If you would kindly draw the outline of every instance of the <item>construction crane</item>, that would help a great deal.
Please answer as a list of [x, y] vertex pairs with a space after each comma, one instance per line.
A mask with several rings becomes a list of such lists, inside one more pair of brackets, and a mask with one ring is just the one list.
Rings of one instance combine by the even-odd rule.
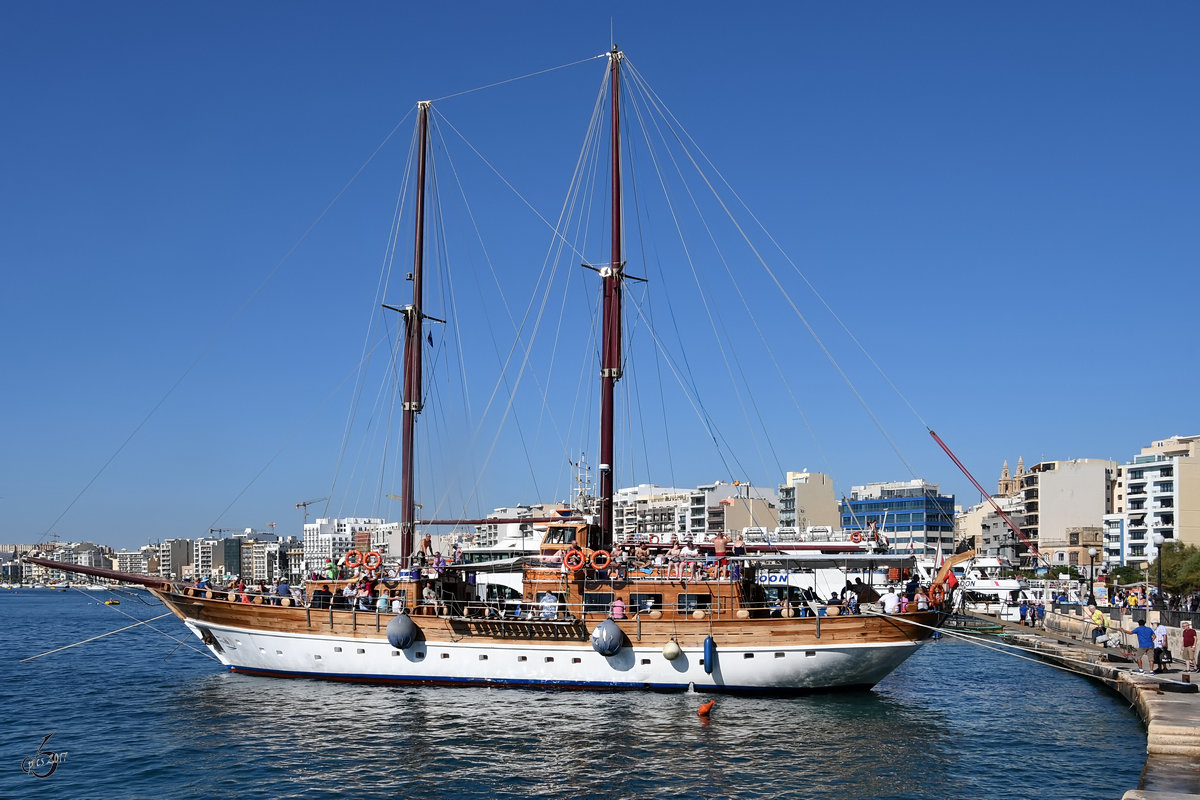
[[241, 532], [245, 529], [242, 528], [236, 529], [210, 528], [209, 531], [210, 536], [215, 533], [237, 532]]
[[303, 508], [303, 524], [306, 524], [308, 515], [307, 506], [327, 501], [331, 498], [327, 497], [323, 497], [314, 499], [303, 501], [296, 504], [296, 508]]

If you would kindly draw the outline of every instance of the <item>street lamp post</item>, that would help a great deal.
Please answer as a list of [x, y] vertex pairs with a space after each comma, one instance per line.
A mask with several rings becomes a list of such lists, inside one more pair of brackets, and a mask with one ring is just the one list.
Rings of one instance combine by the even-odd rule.
[[1156, 607], [1162, 607], [1162, 580], [1161, 576], [1162, 570], [1162, 547], [1165, 541], [1164, 537], [1159, 533], [1154, 533], [1151, 538], [1156, 550], [1157, 571], [1156, 594]]
[[1095, 603], [1094, 588], [1094, 563], [1099, 551], [1094, 547], [1088, 549], [1089, 561], [1089, 601], [1093, 604]]

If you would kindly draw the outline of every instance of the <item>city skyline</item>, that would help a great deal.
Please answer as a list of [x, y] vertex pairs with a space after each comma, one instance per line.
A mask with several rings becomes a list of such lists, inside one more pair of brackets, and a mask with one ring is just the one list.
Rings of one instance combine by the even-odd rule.
[[[598, 55], [615, 39], [752, 206], [904, 395], [902, 403], [881, 380], [866, 386], [890, 441], [881, 440], [870, 417], [807, 357], [796, 355], [818, 386], [802, 400], [824, 442], [788, 435], [780, 471], [766, 461], [726, 464], [685, 436], [670, 472], [618, 476], [616, 483], [692, 486], [721, 479], [777, 486], [786, 470], [827, 473], [841, 495], [856, 485], [921, 477], [968, 507], [979, 497], [923, 429], [927, 420], [990, 491], [1003, 462], [1106, 458], [1123, 464], [1151, 441], [1195, 434], [1197, 378], [1181, 359], [1198, 332], [1185, 302], [1199, 287], [1193, 268], [1200, 111], [1189, 104], [1198, 58], [1188, 38], [1200, 9], [1170, 2], [1151, 15], [1112, 4], [1012, 10], [937, 4], [910, 10], [873, 2], [855, 9], [763, 4], [728, 17], [720, 4], [597, 11], [530, 4], [528, 16], [480, 4], [465, 18], [447, 9], [191, 9], [69, 3], [70, 15], [39, 6], [10, 9], [5, 75], [16, 124], [3, 134], [13, 158], [3, 197], [9, 285], [2, 323], [8, 345], [0, 541], [104, 541], [118, 547], [245, 526], [299, 535], [304, 500], [335, 498], [308, 516], [399, 516], [362, 484], [341, 438], [353, 397], [344, 377], [358, 356], [389, 220], [392, 175], [338, 194], [415, 103]], [[480, 509], [563, 499], [563, 482], [538, 485], [513, 447], [470, 498]], [[547, 214], [562, 178], [548, 174], [523, 187]], [[495, 117], [494, 105], [474, 113], [448, 100], [446, 113], [466, 130]], [[563, 112], [561, 137], [573, 147], [586, 120]], [[593, 64], [560, 73], [589, 87], [600, 77]], [[573, 453], [542, 447], [559, 472]], [[728, 420], [746, 413], [731, 401], [712, 412]], [[773, 409], [773, 419], [802, 427], [786, 410]], [[426, 34], [395, 48], [400, 30]]]

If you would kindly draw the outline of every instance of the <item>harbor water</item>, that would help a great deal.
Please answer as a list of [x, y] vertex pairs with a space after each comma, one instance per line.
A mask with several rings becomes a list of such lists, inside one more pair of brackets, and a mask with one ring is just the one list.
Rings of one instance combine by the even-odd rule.
[[[144, 592], [121, 593], [117, 607], [102, 604], [110, 593], [22, 589], [0, 592], [0, 708], [6, 733], [0, 744], [0, 798], [306, 798], [652, 798], [1117, 798], [1136, 785], [1145, 759], [1145, 728], [1123, 699], [1085, 678], [948, 638], [929, 643], [871, 692], [778, 698], [719, 696], [708, 721], [696, 715], [704, 695], [533, 691], [520, 689], [384, 687], [241, 676], [225, 672], [173, 616], [130, 630], [21, 664], [20, 659], [133, 624], [166, 611]], [[40, 769], [29, 759], [41, 750]]]

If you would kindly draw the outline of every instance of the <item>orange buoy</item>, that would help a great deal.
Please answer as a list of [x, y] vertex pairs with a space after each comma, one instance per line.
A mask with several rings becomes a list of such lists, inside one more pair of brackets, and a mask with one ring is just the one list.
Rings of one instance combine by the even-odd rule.
[[700, 717], [707, 717], [715, 704], [715, 700], [709, 700], [700, 706], [697, 712]]

